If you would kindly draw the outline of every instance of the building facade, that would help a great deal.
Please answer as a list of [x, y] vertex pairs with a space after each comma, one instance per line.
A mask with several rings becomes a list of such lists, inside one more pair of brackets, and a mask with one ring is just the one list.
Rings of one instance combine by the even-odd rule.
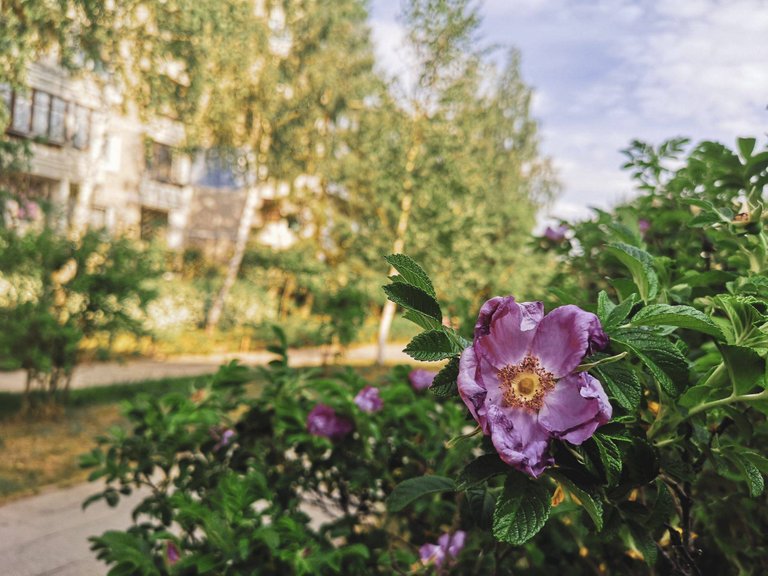
[[122, 101], [114, 91], [83, 78], [74, 78], [54, 63], [42, 61], [29, 66], [27, 90], [23, 91], [0, 85], [0, 96], [7, 111], [6, 133], [12, 138], [23, 139], [30, 144], [31, 158], [24, 172], [13, 178], [13, 189], [28, 200], [47, 202], [55, 224], [62, 229], [81, 230], [87, 227], [105, 228], [111, 232], [149, 239], [164, 236], [169, 248], [180, 249], [184, 244], [193, 192], [190, 177], [190, 161], [175, 148], [183, 139], [183, 131], [177, 123], [160, 119], [148, 125], [141, 123], [135, 115], [118, 113]]
[[[23, 173], [13, 176], [13, 190], [26, 200], [45, 202], [50, 208], [51, 224], [63, 230], [81, 231], [89, 227], [146, 240], [161, 240], [173, 251], [194, 246], [216, 261], [226, 259], [231, 252], [246, 199], [245, 186], [232, 174], [231, 165], [213, 151], [190, 156], [179, 151], [185, 133], [180, 123], [159, 117], [148, 123], [140, 121], [136, 114], [127, 113], [118, 93], [85, 77], [74, 77], [53, 62], [42, 61], [29, 66], [26, 91], [19, 91], [0, 84], [0, 99], [7, 111], [5, 132], [9, 137], [29, 142], [32, 158]], [[297, 240], [297, 235], [280, 209], [289, 193], [287, 185], [269, 184], [261, 187], [255, 209], [253, 239], [278, 250], [288, 247]]]

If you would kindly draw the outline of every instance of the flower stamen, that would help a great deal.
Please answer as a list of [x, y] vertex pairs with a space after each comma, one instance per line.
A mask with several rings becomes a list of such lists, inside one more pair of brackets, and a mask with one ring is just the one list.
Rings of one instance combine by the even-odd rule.
[[502, 401], [505, 407], [521, 408], [532, 411], [537, 411], [542, 408], [544, 398], [548, 392], [555, 387], [555, 379], [553, 375], [541, 367], [537, 358], [528, 356], [523, 361], [516, 365], [507, 365], [498, 371], [498, 375], [502, 393]]

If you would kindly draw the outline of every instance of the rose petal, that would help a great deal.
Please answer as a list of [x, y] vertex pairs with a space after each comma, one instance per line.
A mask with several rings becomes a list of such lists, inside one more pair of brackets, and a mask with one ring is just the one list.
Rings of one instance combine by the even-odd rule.
[[383, 401], [380, 397], [380, 393], [378, 388], [368, 385], [358, 393], [354, 399], [354, 401], [358, 408], [364, 412], [371, 413], [375, 413], [382, 409], [383, 405]]
[[537, 415], [520, 409], [503, 409], [499, 406], [493, 405], [488, 408], [488, 420], [490, 427], [491, 439], [502, 460], [513, 467], [534, 477], [538, 476], [547, 467], [554, 463], [553, 458], [548, 454], [549, 442], [549, 432], [538, 424]]
[[539, 302], [526, 302], [518, 304], [512, 296], [502, 298], [495, 298], [487, 302], [481, 310], [475, 330], [474, 346], [476, 353], [487, 359], [495, 368], [500, 369], [507, 365], [517, 364], [524, 358], [536, 333], [535, 329], [542, 320], [543, 316], [543, 304]]
[[573, 304], [557, 308], [546, 315], [539, 324], [531, 346], [531, 354], [540, 360], [541, 366], [557, 378], [561, 378], [571, 373], [579, 364], [588, 352], [604, 348], [609, 341], [602, 329], [599, 319], [594, 314], [586, 312]]
[[419, 553], [421, 561], [425, 566], [432, 562], [437, 566], [441, 566], [445, 559], [445, 552], [440, 546], [433, 544], [424, 544], [419, 549]]
[[585, 372], [569, 376], [558, 381], [554, 389], [545, 396], [543, 406], [539, 414], [539, 423], [555, 437], [565, 440], [573, 444], [579, 445], [592, 436], [599, 426], [608, 422], [612, 415], [612, 408], [600, 382]]
[[472, 347], [468, 347], [462, 354], [460, 358], [459, 369], [459, 374], [457, 380], [458, 392], [472, 415], [481, 427], [486, 435], [488, 434], [486, 418], [485, 400], [487, 393], [486, 389], [482, 384], [477, 358]]
[[436, 376], [435, 372], [422, 369], [413, 369], [408, 376], [409, 380], [414, 390], [421, 391], [430, 387], [433, 381]]
[[447, 551], [451, 557], [456, 558], [464, 547], [466, 538], [466, 532], [461, 530], [457, 530], [453, 535], [450, 540]]

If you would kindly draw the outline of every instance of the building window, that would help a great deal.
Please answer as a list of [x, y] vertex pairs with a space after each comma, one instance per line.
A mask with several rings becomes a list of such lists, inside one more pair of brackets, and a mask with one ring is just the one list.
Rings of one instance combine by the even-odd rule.
[[164, 241], [166, 236], [168, 225], [168, 212], [148, 208], [141, 206], [140, 236], [141, 240], [148, 241]]
[[173, 149], [169, 146], [161, 143], [153, 142], [147, 160], [147, 167], [150, 178], [165, 183], [174, 183], [173, 162]]
[[29, 132], [31, 119], [31, 103], [28, 97], [16, 91], [15, 95], [13, 109], [12, 130], [25, 134]]
[[74, 118], [74, 123], [72, 137], [72, 143], [74, 147], [82, 150], [87, 148], [88, 146], [90, 135], [90, 110], [81, 106], [71, 106], [70, 109], [74, 108], [73, 114]]
[[66, 112], [67, 105], [65, 101], [57, 97], [52, 97], [49, 133], [50, 140], [55, 143], [62, 144], [65, 140]]
[[32, 122], [32, 133], [37, 136], [48, 136], [51, 102], [51, 96], [45, 92], [35, 91], [33, 97]]

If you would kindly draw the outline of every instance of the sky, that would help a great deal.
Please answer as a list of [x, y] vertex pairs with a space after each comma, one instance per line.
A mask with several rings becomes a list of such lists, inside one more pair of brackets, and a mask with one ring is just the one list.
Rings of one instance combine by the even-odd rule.
[[[630, 176], [620, 168], [624, 158], [621, 152], [634, 138], [657, 144], [671, 137], [686, 136], [694, 141], [716, 140], [734, 148], [737, 136], [752, 136], [765, 145], [768, 123], [768, 0], [488, 0], [480, 4], [483, 40], [491, 44], [516, 47], [521, 51], [523, 78], [534, 90], [533, 113], [540, 125], [543, 152], [552, 158], [564, 191], [543, 217], [571, 219], [589, 216], [588, 206], [606, 208], [634, 194]], [[407, 54], [403, 49], [403, 31], [398, 19], [400, 0], [371, 0], [371, 24], [378, 62], [387, 74], [401, 76], [407, 71]]]

